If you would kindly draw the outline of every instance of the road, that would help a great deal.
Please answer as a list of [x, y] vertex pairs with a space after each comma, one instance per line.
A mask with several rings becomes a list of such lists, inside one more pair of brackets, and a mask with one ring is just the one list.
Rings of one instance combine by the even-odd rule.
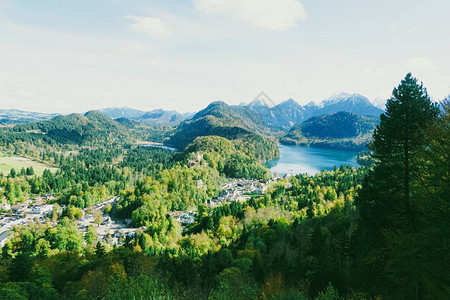
[[3, 231], [0, 235], [0, 248], [2, 248], [6, 242], [7, 240], [8, 234], [12, 231], [10, 230], [7, 230]]
[[[14, 226], [23, 225], [34, 219], [36, 217], [40, 218], [44, 216], [37, 214], [29, 214], [24, 218], [19, 218], [15, 220], [6, 221], [8, 222], [0, 228], [0, 248], [3, 247], [7, 240], [9, 234]], [[8, 218], [3, 218], [6, 219], [10, 219]]]
[[[123, 234], [129, 234], [133, 235], [137, 228], [130, 228], [126, 225], [110, 219], [109, 217], [108, 221], [98, 225], [93, 223], [95, 218], [86, 211], [95, 210], [101, 210], [108, 204], [113, 204], [118, 199], [118, 195], [83, 210], [85, 216], [78, 220], [78, 228], [80, 232], [85, 233], [89, 225], [94, 225], [99, 236], [99, 238], [103, 238], [110, 233], [112, 234], [119, 231]], [[8, 235], [15, 226], [24, 225], [36, 218], [41, 222], [45, 222], [45, 214], [38, 214], [32, 213], [29, 209], [25, 218], [10, 217], [6, 217], [1, 220], [3, 225], [0, 228], [0, 248], [3, 247], [8, 239]], [[117, 239], [114, 240], [117, 244]]]

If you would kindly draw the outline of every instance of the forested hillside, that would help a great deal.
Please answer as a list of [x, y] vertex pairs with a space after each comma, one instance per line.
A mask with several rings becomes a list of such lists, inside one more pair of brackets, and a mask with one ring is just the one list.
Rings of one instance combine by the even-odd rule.
[[222, 102], [214, 102], [206, 108], [195, 115], [191, 120], [183, 122], [175, 131], [166, 143], [178, 148], [183, 149], [198, 137], [207, 136], [219, 136], [235, 142], [240, 145], [249, 148], [244, 151], [256, 158], [261, 163], [279, 156], [279, 151], [274, 139], [268, 137], [263, 134], [270, 134], [270, 131], [264, 124], [260, 118], [249, 110], [238, 106], [230, 106]]
[[84, 115], [76, 114], [72, 114], [65, 116], [58, 116], [50, 120], [33, 123], [21, 124], [14, 127], [14, 132], [33, 132], [45, 135], [52, 139], [58, 143], [71, 143], [80, 145], [84, 144], [104, 142], [111, 142], [130, 138], [129, 132], [123, 125], [113, 120], [101, 112], [95, 111], [90, 111]]
[[307, 145], [324, 147], [349, 150], [362, 150], [367, 149], [367, 145], [371, 140], [373, 131], [379, 122], [379, 118], [375, 116], [363, 116], [347, 112], [337, 112], [339, 113], [328, 114], [311, 118], [300, 125], [294, 127], [280, 139], [280, 143], [294, 145]]

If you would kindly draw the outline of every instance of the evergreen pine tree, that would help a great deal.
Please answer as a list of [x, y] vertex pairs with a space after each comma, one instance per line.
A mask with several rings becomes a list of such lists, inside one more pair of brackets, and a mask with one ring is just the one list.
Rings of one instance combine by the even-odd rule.
[[105, 246], [99, 241], [98, 241], [96, 246], [95, 249], [95, 253], [98, 258], [103, 258], [105, 256], [106, 252]]
[[422, 297], [423, 281], [420, 274], [421, 264], [415, 251], [404, 252], [407, 249], [411, 250], [417, 247], [416, 243], [421, 227], [419, 220], [422, 203], [418, 200], [416, 187], [419, 183], [417, 174], [422, 173], [422, 166], [416, 163], [416, 159], [427, 145], [423, 130], [436, 119], [439, 109], [432, 104], [425, 88], [409, 72], [398, 87], [394, 89], [392, 97], [387, 101], [385, 113], [381, 115], [381, 122], [374, 132], [373, 141], [370, 147], [376, 160], [376, 164], [368, 176], [357, 200], [357, 204], [361, 214], [360, 233], [359, 237], [361, 256], [365, 261], [362, 268], [365, 274], [359, 277], [369, 282], [371, 287], [378, 289], [390, 290], [391, 296], [394, 290], [404, 297], [417, 299]]

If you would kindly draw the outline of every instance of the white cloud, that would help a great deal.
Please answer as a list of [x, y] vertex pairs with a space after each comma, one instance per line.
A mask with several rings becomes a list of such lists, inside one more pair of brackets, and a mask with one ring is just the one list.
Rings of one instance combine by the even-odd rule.
[[307, 17], [303, 6], [298, 0], [194, 0], [196, 9], [208, 14], [219, 13], [230, 15], [234, 18], [248, 23], [256, 27], [258, 27], [273, 31], [284, 31], [296, 25], [299, 20], [303, 20]]
[[152, 36], [157, 38], [164, 39], [170, 37], [171, 33], [170, 29], [167, 26], [162, 20], [158, 18], [146, 17], [132, 16], [128, 15], [123, 18], [125, 18], [136, 22], [128, 26], [132, 30], [139, 33], [146, 33]]
[[145, 46], [138, 44], [132, 44], [127, 46], [126, 46], [121, 49], [122, 52], [129, 55], [138, 55], [146, 53], [148, 50], [149, 49]]
[[412, 57], [406, 62], [405, 67], [412, 71], [418, 71], [416, 70], [423, 71], [435, 70], [438, 68], [433, 60], [425, 57]]

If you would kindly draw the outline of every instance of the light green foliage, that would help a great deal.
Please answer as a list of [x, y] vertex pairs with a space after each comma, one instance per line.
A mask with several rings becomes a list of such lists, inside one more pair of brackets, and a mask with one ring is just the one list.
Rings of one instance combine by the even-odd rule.
[[[58, 169], [50, 165], [45, 164], [35, 161], [23, 157], [13, 156], [4, 156], [0, 154], [0, 172], [6, 175], [9, 174], [12, 168], [17, 172], [19, 170], [23, 168], [28, 168], [28, 174], [25, 175], [33, 176], [35, 172], [37, 175], [41, 175], [45, 169], [49, 169], [50, 171], [54, 172]], [[30, 167], [32, 168], [33, 172], [30, 171]]]
[[[266, 149], [267, 145], [253, 140], [251, 138], [240, 140], [235, 140], [231, 141], [218, 136], [197, 137], [191, 144], [186, 147], [186, 153], [200, 153], [204, 154], [204, 158], [208, 165], [229, 177], [240, 178], [247, 178], [268, 179], [270, 175], [267, 168], [261, 164], [269, 159], [273, 158], [268, 154], [264, 154], [264, 150], [256, 150], [256, 148]], [[261, 152], [262, 154], [254, 155]]]
[[97, 237], [97, 233], [96, 229], [93, 225], [89, 225], [91, 226], [88, 226], [85, 236], [86, 243], [89, 245], [91, 245], [96, 241]]
[[67, 218], [63, 218], [58, 224], [53, 234], [54, 239], [53, 242], [53, 246], [62, 252], [67, 250], [71, 251], [72, 250], [81, 250], [83, 244], [83, 240], [82, 235], [79, 233], [76, 222], [72, 221]]

